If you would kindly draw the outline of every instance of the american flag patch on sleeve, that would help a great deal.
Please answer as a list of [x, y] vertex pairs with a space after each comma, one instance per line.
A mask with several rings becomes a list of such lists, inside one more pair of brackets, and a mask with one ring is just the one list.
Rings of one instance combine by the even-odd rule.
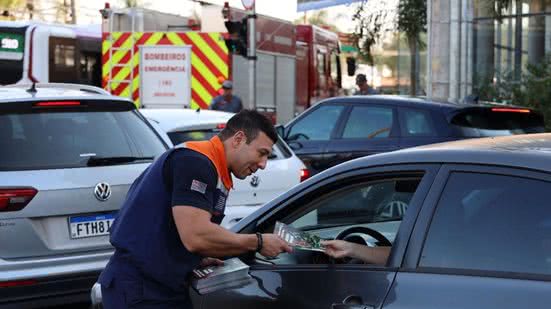
[[208, 185], [204, 183], [197, 180], [193, 180], [191, 184], [191, 190], [194, 191], [201, 192], [199, 193], [205, 194], [207, 186]]

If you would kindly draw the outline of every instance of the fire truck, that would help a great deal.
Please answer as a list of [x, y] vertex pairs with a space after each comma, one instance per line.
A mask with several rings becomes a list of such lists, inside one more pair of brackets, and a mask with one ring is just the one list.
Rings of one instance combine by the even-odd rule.
[[[222, 16], [222, 7], [217, 5], [202, 5], [200, 22], [183, 18], [179, 23], [172, 20], [172, 28], [162, 23], [163, 18], [155, 18], [156, 22], [153, 26], [143, 22], [144, 13], [138, 14], [132, 9], [121, 10], [106, 8], [102, 11], [104, 22], [102, 38], [102, 86], [113, 94], [131, 98], [140, 107], [208, 108], [213, 97], [218, 96], [223, 80], [232, 79], [234, 86], [233, 93], [241, 98], [245, 107], [250, 108], [256, 105], [257, 110], [270, 114], [276, 123], [284, 123], [321, 99], [341, 94], [341, 62], [338, 36], [333, 32], [311, 25], [296, 25], [287, 21], [257, 14], [256, 25], [256, 104], [249, 103], [249, 60], [240, 55], [230, 53], [225, 41], [229, 35]], [[189, 73], [182, 68], [185, 78], [176, 82], [172, 81], [161, 74], [146, 80], [159, 80], [155, 83], [145, 82], [144, 57], [140, 56], [145, 47], [159, 47], [159, 55], [170, 53], [169, 49], [161, 49], [167, 46], [190, 47], [188, 56], [181, 56], [189, 61]], [[170, 91], [149, 91], [148, 87], [157, 89], [162, 87], [175, 89], [182, 86], [190, 88], [190, 94], [180, 99]], [[240, 20], [246, 16], [244, 11], [232, 8], [229, 19]], [[175, 24], [185, 25], [180, 29], [174, 29]]]

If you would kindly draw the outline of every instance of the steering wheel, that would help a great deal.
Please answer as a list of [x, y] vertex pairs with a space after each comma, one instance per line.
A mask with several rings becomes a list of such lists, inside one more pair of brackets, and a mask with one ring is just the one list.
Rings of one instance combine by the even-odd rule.
[[[377, 231], [367, 227], [361, 226], [356, 226], [344, 230], [339, 233], [335, 238], [337, 240], [343, 240], [349, 235], [357, 233], [362, 234], [366, 234], [372, 237], [378, 241], [378, 246], [392, 246], [392, 244], [384, 235]], [[373, 247], [376, 245], [364, 240], [369, 247]]]
[[295, 141], [300, 140], [298, 139], [302, 137], [305, 140], [309, 140], [310, 138], [306, 134], [302, 133], [297, 133], [288, 137], [289, 140], [291, 141]]

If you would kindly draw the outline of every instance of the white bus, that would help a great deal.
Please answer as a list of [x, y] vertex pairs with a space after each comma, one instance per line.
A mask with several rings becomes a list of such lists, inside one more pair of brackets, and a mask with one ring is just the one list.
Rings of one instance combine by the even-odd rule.
[[4, 85], [20, 83], [44, 82], [55, 82], [89, 84], [101, 87], [101, 25], [79, 26], [43, 23], [30, 21], [26, 22], [0, 21], [0, 85]]

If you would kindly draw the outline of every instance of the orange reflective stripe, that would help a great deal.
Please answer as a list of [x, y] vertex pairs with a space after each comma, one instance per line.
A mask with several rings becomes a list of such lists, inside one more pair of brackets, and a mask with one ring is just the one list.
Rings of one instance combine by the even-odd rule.
[[222, 142], [218, 136], [215, 136], [208, 141], [204, 141], [186, 142], [185, 145], [186, 148], [191, 149], [207, 156], [215, 166], [216, 169], [219, 176], [227, 190], [230, 190], [233, 186], [232, 179], [228, 168], [225, 154], [225, 150]]

